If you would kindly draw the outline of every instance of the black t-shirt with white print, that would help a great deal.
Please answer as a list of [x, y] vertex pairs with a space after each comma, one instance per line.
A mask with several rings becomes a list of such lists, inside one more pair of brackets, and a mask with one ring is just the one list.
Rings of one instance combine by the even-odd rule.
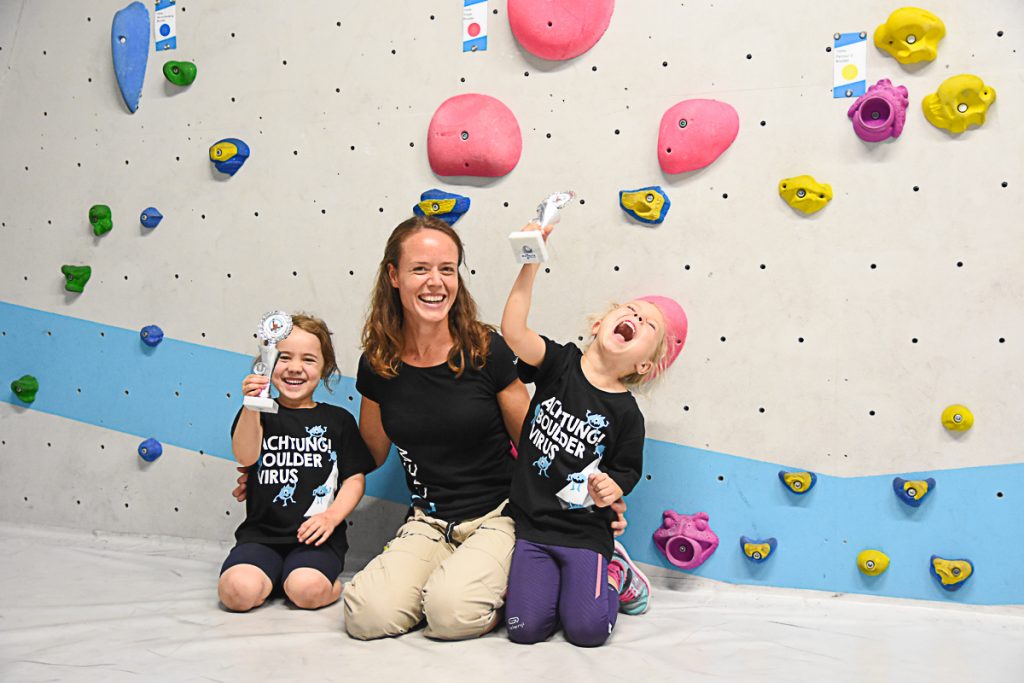
[[[260, 413], [263, 432], [259, 460], [248, 468], [246, 518], [234, 533], [238, 543], [250, 542], [273, 545], [297, 543], [297, 530], [307, 518], [325, 511], [334, 501], [343, 481], [354, 474], [371, 472], [376, 465], [359, 433], [355, 418], [344, 408], [319, 402], [313, 408], [291, 409], [280, 405], [277, 414]], [[343, 562], [347, 549], [346, 523], [342, 522], [323, 545], [332, 548]], [[241, 413], [241, 408], [230, 429], [233, 435]]]
[[544, 337], [546, 351], [542, 363], [536, 369], [520, 360], [518, 366], [520, 378], [537, 386], [522, 432], [507, 514], [515, 520], [517, 537], [536, 543], [592, 549], [610, 559], [613, 548], [613, 535], [609, 524], [616, 517], [609, 507], [597, 508], [588, 494], [587, 480], [590, 474], [599, 471], [606, 472], [628, 495], [641, 476], [645, 433], [643, 415], [629, 391], [614, 393], [595, 388], [586, 378], [581, 367], [582, 352], [573, 344], [560, 345]]
[[401, 363], [396, 377], [387, 380], [374, 373], [364, 355], [360, 358], [356, 386], [362, 396], [379, 404], [383, 429], [395, 446], [404, 470], [413, 505], [433, 517], [454, 523], [479, 517], [493, 510], [508, 496], [514, 462], [511, 456], [511, 444], [496, 395], [516, 380], [515, 358], [502, 337], [492, 331], [488, 356], [482, 370], [476, 370], [468, 364], [458, 379], [445, 363], [424, 369]]

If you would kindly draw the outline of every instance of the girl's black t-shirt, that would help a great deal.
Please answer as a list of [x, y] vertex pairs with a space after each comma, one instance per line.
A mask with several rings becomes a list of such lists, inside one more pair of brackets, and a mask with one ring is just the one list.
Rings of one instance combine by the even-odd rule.
[[[248, 469], [246, 517], [235, 533], [237, 543], [251, 542], [273, 545], [298, 543], [297, 530], [307, 518], [324, 511], [333, 503], [343, 481], [354, 474], [371, 472], [376, 465], [359, 433], [355, 418], [344, 408], [319, 402], [313, 408], [291, 409], [280, 405], [277, 414], [260, 413], [263, 434], [259, 459]], [[342, 522], [323, 545], [333, 549], [343, 561], [347, 547], [346, 522]], [[233, 436], [243, 407], [236, 416], [231, 428]]]
[[589, 496], [587, 483], [590, 473], [605, 472], [618, 484], [627, 496], [641, 477], [645, 434], [644, 419], [634, 397], [627, 391], [613, 394], [594, 387], [584, 375], [581, 366], [582, 353], [573, 343], [562, 345], [545, 338], [546, 351], [542, 363], [536, 368], [519, 360], [518, 370], [521, 380], [536, 384], [536, 391], [522, 430], [509, 504], [505, 514], [515, 519], [517, 537], [536, 543], [592, 549], [610, 559], [613, 548], [613, 536], [610, 524], [616, 516], [609, 507], [597, 508]]
[[489, 352], [484, 367], [478, 371], [468, 365], [458, 379], [446, 364], [425, 368], [401, 364], [396, 378], [386, 379], [374, 373], [365, 357], [360, 357], [356, 387], [362, 396], [379, 404], [384, 431], [393, 443], [401, 460], [413, 504], [431, 516], [453, 523], [479, 517], [493, 510], [508, 496], [514, 462], [511, 456], [511, 443], [496, 396], [516, 380], [515, 357], [501, 336], [492, 331]]

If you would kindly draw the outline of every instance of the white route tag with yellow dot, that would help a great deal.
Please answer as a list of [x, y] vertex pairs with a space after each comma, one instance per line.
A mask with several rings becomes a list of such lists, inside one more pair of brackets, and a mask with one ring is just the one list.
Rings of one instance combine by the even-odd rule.
[[834, 79], [833, 98], [856, 98], [866, 93], [866, 69], [867, 35], [864, 31], [853, 33], [834, 33]]

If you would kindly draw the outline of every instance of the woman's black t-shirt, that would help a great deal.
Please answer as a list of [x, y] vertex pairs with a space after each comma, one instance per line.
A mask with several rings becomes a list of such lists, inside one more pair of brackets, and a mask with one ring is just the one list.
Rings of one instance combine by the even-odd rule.
[[514, 462], [511, 456], [511, 443], [496, 396], [516, 380], [515, 357], [501, 336], [492, 331], [489, 351], [484, 368], [478, 371], [468, 365], [458, 379], [446, 364], [425, 368], [401, 364], [396, 378], [385, 379], [374, 373], [365, 357], [360, 357], [356, 387], [362, 396], [379, 404], [384, 431], [394, 444], [404, 469], [413, 504], [431, 516], [454, 523], [482, 516], [495, 508], [508, 496]]
[[[346, 409], [329, 404], [319, 403], [312, 408], [292, 409], [280, 405], [277, 414], [260, 413], [263, 432], [259, 458], [248, 470], [246, 506], [246, 518], [235, 532], [236, 541], [274, 545], [298, 543], [297, 531], [306, 518], [325, 511], [334, 501], [343, 481], [352, 475], [373, 471], [375, 463], [360, 435], [354, 418]], [[323, 545], [333, 549], [343, 561], [347, 548], [346, 523], [342, 522]], [[241, 408], [231, 427], [232, 436], [241, 414]]]

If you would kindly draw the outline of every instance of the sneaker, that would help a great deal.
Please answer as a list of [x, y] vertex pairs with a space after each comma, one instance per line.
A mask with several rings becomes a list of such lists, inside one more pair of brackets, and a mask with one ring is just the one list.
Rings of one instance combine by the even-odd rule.
[[631, 615], [639, 615], [644, 613], [649, 609], [650, 597], [650, 585], [647, 578], [637, 565], [633, 563], [625, 549], [619, 542], [615, 540], [612, 560], [609, 564], [609, 572], [618, 570], [621, 575], [619, 593], [619, 612]]

